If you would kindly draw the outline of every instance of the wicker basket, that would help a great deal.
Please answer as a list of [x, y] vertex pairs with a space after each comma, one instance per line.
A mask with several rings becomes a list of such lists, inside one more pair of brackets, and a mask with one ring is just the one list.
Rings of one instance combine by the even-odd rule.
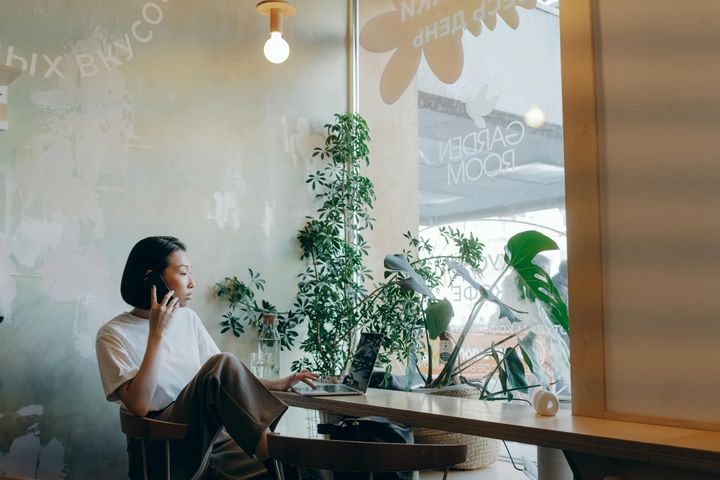
[[[464, 444], [468, 446], [467, 458], [465, 462], [456, 465], [452, 468], [463, 470], [473, 470], [483, 468], [492, 464], [498, 459], [500, 451], [500, 444], [499, 440], [494, 439], [419, 427], [413, 427], [414, 438], [416, 443], [433, 444]], [[479, 394], [478, 389], [463, 385], [461, 388], [451, 387], [427, 393], [429, 394], [465, 398], [477, 398]]]

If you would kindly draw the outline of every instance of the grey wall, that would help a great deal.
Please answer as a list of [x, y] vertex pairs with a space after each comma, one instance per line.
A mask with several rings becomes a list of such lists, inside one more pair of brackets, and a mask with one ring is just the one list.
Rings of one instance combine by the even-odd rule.
[[720, 13], [720, 3], [714, 0], [701, 0], [685, 3], [667, 0], [596, 1], [596, 32], [602, 204], [607, 409], [615, 413], [646, 416], [719, 425], [720, 417], [716, 400], [720, 394], [720, 323], [718, 313], [718, 273], [720, 269], [720, 214], [720, 166], [717, 142], [720, 129], [720, 31], [717, 20]]
[[119, 280], [127, 255], [134, 242], [147, 235], [172, 234], [187, 242], [198, 289], [193, 305], [220, 346], [247, 358], [253, 339], [240, 342], [219, 334], [218, 321], [224, 307], [214, 299], [212, 284], [227, 275], [245, 273], [247, 266], [263, 272], [269, 282], [268, 297], [282, 308], [290, 306], [300, 265], [294, 236], [311, 210], [311, 194], [304, 182], [312, 148], [323, 138], [318, 132], [334, 112], [346, 110], [346, 4], [338, 0], [294, 0], [299, 15], [284, 22], [292, 56], [281, 66], [270, 65], [262, 56], [262, 46], [269, 34], [269, 22], [255, 13], [254, 2], [231, 0], [190, 1], [10, 0], [0, 4], [0, 62], [22, 66], [20, 58], [27, 61], [26, 70], [10, 87], [10, 129], [0, 134], [0, 314], [6, 317], [0, 328], [0, 474], [45, 478], [125, 478], [126, 459], [116, 406], [104, 401], [95, 360], [94, 335], [100, 325], [127, 307], [119, 297]]

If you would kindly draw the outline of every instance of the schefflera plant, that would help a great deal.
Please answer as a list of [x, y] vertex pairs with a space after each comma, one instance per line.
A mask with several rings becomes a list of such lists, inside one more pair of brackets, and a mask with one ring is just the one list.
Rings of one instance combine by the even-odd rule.
[[366, 293], [364, 283], [372, 277], [364, 262], [368, 254], [368, 246], [363, 236], [364, 231], [372, 229], [374, 220], [370, 215], [375, 196], [372, 182], [361, 174], [361, 167], [369, 165], [369, 131], [365, 120], [358, 114], [344, 113], [335, 115], [335, 123], [325, 125], [327, 136], [324, 147], [316, 149], [313, 156], [326, 161], [325, 165], [308, 176], [307, 181], [320, 205], [315, 216], [306, 217], [306, 225], [297, 235], [301, 250], [301, 259], [307, 260], [307, 266], [298, 276], [298, 293], [287, 317], [294, 322], [307, 324], [307, 338], [299, 345], [306, 355], [292, 364], [292, 371], [306, 368], [327, 376], [337, 376], [345, 371], [351, 356], [354, 337], [361, 323], [357, 306]]

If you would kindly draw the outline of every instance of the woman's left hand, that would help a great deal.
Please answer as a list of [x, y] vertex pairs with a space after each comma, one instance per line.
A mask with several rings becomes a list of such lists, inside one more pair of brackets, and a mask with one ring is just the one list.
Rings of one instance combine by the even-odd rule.
[[314, 373], [307, 370], [302, 370], [302, 371], [294, 373], [286, 377], [279, 379], [278, 391], [285, 391], [291, 388], [295, 384], [299, 382], [304, 382], [312, 388], [316, 388], [315, 384], [312, 382], [318, 380], [318, 375]]

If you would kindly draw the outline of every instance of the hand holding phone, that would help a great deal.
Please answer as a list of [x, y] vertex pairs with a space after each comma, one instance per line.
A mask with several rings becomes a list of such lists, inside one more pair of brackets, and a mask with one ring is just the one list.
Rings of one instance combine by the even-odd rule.
[[[154, 272], [151, 272], [145, 277], [144, 282], [149, 296], [152, 295], [152, 286], [156, 286], [156, 302], [160, 303], [168, 292], [169, 292], [169, 288], [163, 278], [161, 274]], [[173, 300], [172, 296], [168, 299], [168, 304]]]
[[[149, 321], [150, 325], [149, 336], [156, 338], [153, 334], [159, 334], [161, 339], [161, 337], [171, 321], [173, 316], [179, 305], [179, 298], [170, 295], [170, 289], [160, 274], [155, 272], [150, 272], [146, 277], [144, 281], [146, 287], [151, 298], [150, 303], [151, 304]], [[153, 293], [153, 287], [156, 289]], [[166, 295], [169, 297], [165, 300]]]

